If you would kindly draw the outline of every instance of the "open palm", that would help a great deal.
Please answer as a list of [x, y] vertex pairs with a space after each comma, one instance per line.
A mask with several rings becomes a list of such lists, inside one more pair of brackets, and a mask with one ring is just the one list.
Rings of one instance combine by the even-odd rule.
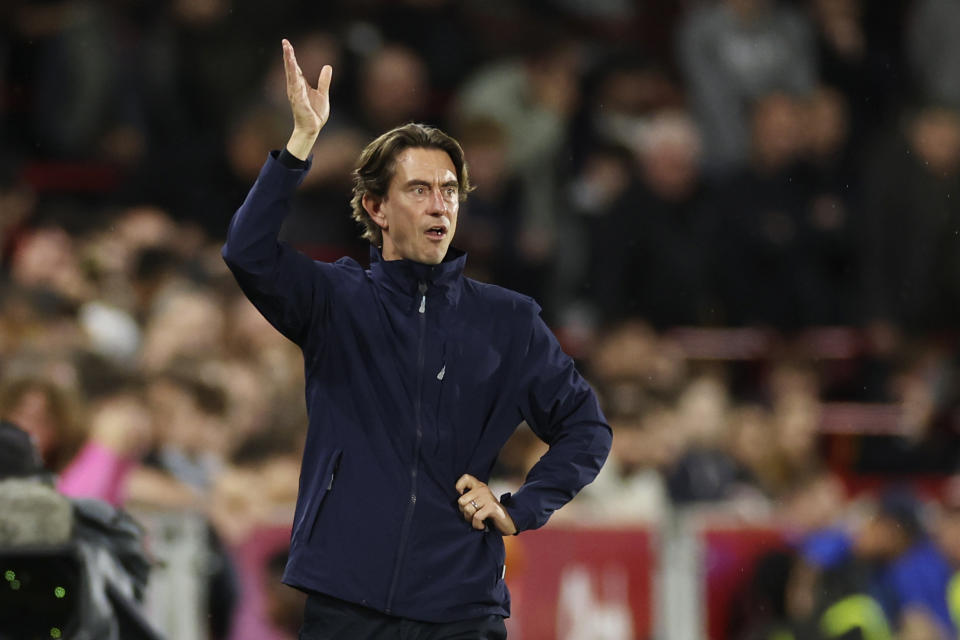
[[287, 95], [293, 113], [295, 129], [299, 129], [307, 132], [316, 133], [323, 127], [329, 117], [330, 112], [329, 91], [332, 75], [332, 68], [329, 64], [323, 66], [320, 73], [316, 88], [311, 87], [304, 76], [297, 62], [293, 47], [287, 39], [282, 40]]

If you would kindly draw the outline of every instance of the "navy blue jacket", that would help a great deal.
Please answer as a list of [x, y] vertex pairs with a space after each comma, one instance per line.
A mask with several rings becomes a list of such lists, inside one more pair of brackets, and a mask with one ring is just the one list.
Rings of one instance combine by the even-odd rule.
[[504, 582], [504, 544], [499, 532], [474, 530], [459, 514], [455, 484], [464, 472], [486, 482], [499, 451], [523, 419], [550, 447], [518, 491], [501, 499], [520, 532], [538, 527], [596, 476], [609, 451], [612, 435], [594, 395], [539, 316], [539, 307], [531, 298], [462, 276], [466, 255], [452, 248], [441, 265], [431, 266], [405, 260], [383, 261], [374, 248], [369, 271], [347, 257], [333, 263], [315, 262], [276, 239], [292, 195], [308, 170], [285, 166], [274, 151], [230, 225], [223, 255], [245, 294], [280, 332], [300, 346], [304, 356], [309, 423], [285, 582], [291, 586], [323, 593], [396, 616], [431, 622], [447, 622], [494, 614], [509, 615], [509, 595]]

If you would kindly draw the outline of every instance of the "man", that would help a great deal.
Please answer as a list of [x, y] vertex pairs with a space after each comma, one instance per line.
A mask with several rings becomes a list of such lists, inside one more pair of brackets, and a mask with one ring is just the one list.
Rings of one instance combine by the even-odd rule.
[[[304, 355], [309, 424], [285, 582], [309, 593], [301, 638], [503, 638], [509, 607], [502, 536], [538, 527], [596, 476], [609, 450], [612, 436], [593, 394], [539, 317], [539, 306], [525, 296], [463, 277], [465, 254], [449, 247], [456, 230], [458, 208], [470, 188], [462, 150], [455, 140], [433, 128], [411, 123], [383, 134], [364, 149], [355, 172], [353, 215], [363, 222], [372, 245], [370, 270], [345, 257], [332, 264], [313, 261], [275, 240], [293, 193], [309, 168], [312, 144], [329, 116], [330, 65], [323, 67], [315, 90], [303, 78], [290, 43], [283, 41], [288, 96], [296, 123], [285, 150], [272, 154], [229, 228], [223, 255], [246, 295], [277, 329], [300, 346]], [[516, 494], [496, 497], [485, 483], [500, 449], [523, 419], [550, 447]]]

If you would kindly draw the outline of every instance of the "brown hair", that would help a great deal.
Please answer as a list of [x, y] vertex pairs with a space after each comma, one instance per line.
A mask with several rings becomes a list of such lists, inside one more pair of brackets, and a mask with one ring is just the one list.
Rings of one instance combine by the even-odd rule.
[[51, 450], [42, 452], [46, 469], [56, 472], [62, 471], [80, 449], [86, 436], [81, 423], [79, 399], [71, 392], [47, 380], [34, 377], [25, 377], [7, 381], [0, 385], [0, 418], [8, 419], [27, 395], [33, 392], [39, 392], [44, 398], [54, 426], [54, 440]]
[[396, 168], [396, 160], [402, 151], [409, 148], [439, 149], [447, 153], [455, 167], [459, 190], [459, 198], [462, 203], [474, 187], [470, 184], [468, 170], [461, 145], [453, 138], [439, 129], [418, 123], [408, 123], [384, 133], [367, 145], [360, 155], [353, 173], [354, 180], [353, 195], [351, 200], [352, 218], [364, 227], [363, 237], [378, 247], [383, 245], [382, 230], [364, 209], [362, 202], [363, 197], [368, 194], [378, 199], [385, 199]]

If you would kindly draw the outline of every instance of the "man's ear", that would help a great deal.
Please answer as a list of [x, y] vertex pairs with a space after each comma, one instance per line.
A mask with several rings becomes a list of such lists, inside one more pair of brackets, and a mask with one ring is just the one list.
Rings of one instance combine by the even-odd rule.
[[388, 225], [386, 218], [382, 211], [382, 199], [366, 192], [362, 197], [361, 203], [364, 209], [375, 223], [382, 229], [387, 229]]

